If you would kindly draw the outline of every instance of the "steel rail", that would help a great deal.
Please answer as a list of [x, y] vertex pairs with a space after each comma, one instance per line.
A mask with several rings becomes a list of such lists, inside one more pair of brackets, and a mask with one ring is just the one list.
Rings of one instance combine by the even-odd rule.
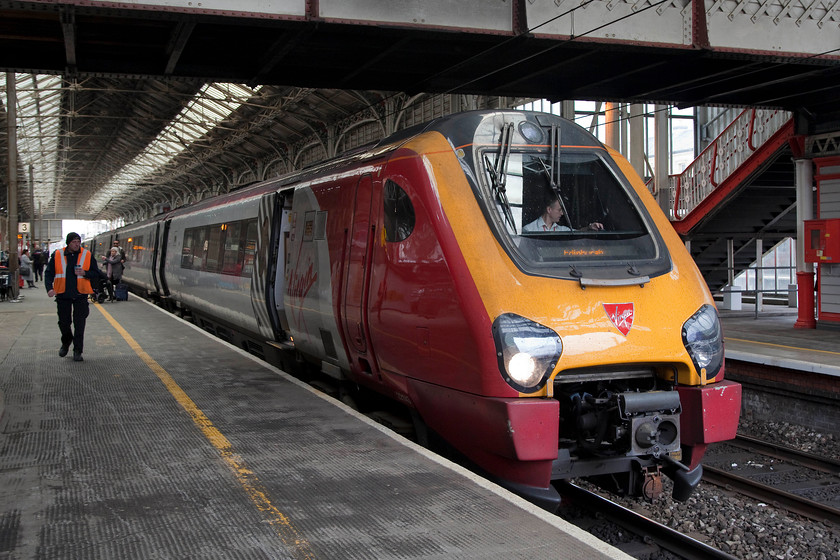
[[759, 440], [748, 436], [738, 435], [735, 440], [726, 443], [737, 447], [801, 465], [822, 472], [835, 475], [840, 475], [840, 461], [791, 448]]
[[826, 521], [840, 526], [840, 510], [819, 503], [782, 490], [777, 489], [711, 466], [703, 465], [703, 480], [720, 487], [740, 493], [758, 500], [776, 505], [789, 511], [817, 521]]
[[736, 557], [722, 551], [623, 507], [600, 496], [568, 482], [564, 481], [556, 483], [558, 490], [562, 496], [581, 506], [586, 510], [598, 513], [609, 520], [675, 554], [688, 560], [707, 560], [711, 559], [730, 560], [736, 560]]

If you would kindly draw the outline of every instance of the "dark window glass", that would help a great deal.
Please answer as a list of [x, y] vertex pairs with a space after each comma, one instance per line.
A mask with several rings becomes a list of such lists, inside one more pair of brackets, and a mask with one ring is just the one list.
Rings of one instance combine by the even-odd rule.
[[206, 245], [206, 257], [205, 270], [208, 272], [220, 272], [222, 267], [220, 258], [222, 250], [226, 224], [217, 224], [210, 227], [209, 236]]
[[181, 258], [181, 268], [185, 268], [245, 277], [251, 277], [253, 270], [257, 238], [257, 219], [253, 219], [215, 225], [185, 229]]
[[245, 230], [244, 251], [244, 260], [242, 268], [242, 276], [247, 277], [251, 277], [253, 272], [257, 237], [257, 219], [253, 219], [248, 221], [244, 222], [243, 230]]
[[181, 268], [192, 269], [195, 255], [193, 251], [194, 247], [194, 235], [197, 228], [190, 228], [185, 230], [182, 248], [181, 261]]
[[579, 152], [568, 149], [559, 154], [555, 162], [541, 152], [510, 153], [503, 204], [497, 195], [494, 199], [500, 223], [504, 224], [517, 252], [528, 266], [551, 268], [567, 263], [631, 261], [657, 259], [657, 248], [654, 238], [629, 194], [629, 185], [622, 184], [599, 154], [594, 152]]
[[194, 228], [193, 239], [193, 263], [192, 268], [198, 270], [204, 270], [206, 257], [207, 241], [207, 227]]
[[415, 223], [415, 212], [408, 194], [395, 182], [388, 180], [385, 185], [384, 200], [384, 217], [385, 237], [387, 242], [398, 242], [407, 239], [414, 229]]
[[142, 261], [145, 248], [143, 244], [143, 236], [137, 236], [129, 238], [127, 247], [126, 248], [126, 261], [131, 262], [138, 263]]
[[223, 226], [225, 232], [224, 239], [223, 263], [221, 272], [225, 274], [237, 276], [241, 274], [243, 259], [244, 261], [244, 250], [243, 241], [240, 236], [242, 222], [232, 222]]

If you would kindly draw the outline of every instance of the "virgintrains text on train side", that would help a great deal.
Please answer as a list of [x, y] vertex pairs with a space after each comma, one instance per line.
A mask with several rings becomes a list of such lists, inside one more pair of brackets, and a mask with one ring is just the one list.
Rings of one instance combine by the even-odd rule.
[[289, 278], [287, 292], [290, 297], [303, 300], [317, 280], [317, 272], [314, 271], [313, 263], [310, 262], [308, 267], [303, 274], [298, 274], [292, 273], [290, 280]]

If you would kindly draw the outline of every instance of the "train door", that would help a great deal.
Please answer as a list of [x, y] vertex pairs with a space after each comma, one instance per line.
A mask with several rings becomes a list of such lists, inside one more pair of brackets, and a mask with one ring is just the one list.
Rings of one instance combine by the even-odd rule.
[[160, 296], [164, 297], [169, 295], [169, 291], [166, 287], [165, 280], [163, 275], [165, 258], [165, 252], [166, 238], [168, 231], [169, 221], [164, 222], [159, 222], [155, 223], [154, 242], [151, 267], [152, 279], [155, 292]]
[[251, 298], [253, 309], [262, 335], [270, 340], [280, 340], [282, 331], [288, 331], [288, 325], [282, 305], [282, 294], [285, 259], [285, 242], [288, 230], [286, 217], [289, 212], [283, 210], [285, 197], [279, 193], [274, 192], [262, 196], [258, 210], [257, 229], [257, 239], [251, 281]]
[[157, 274], [157, 278], [155, 282], [159, 294], [165, 297], [170, 295], [166, 278], [165, 270], [165, 266], [167, 255], [168, 238], [170, 229], [171, 220], [166, 220], [161, 224], [159, 221], [156, 236], [156, 245], [154, 253], [157, 262], [153, 262], [153, 271]]
[[[368, 350], [367, 297], [370, 278], [375, 223], [372, 217], [372, 179], [370, 175], [364, 175], [359, 180], [354, 204], [352, 226], [350, 230], [346, 258], [343, 305], [343, 319], [347, 342], [351, 350], [359, 354], [366, 354]], [[360, 359], [358, 363], [371, 374], [370, 363], [364, 359]]]
[[278, 204], [274, 220], [275, 224], [276, 236], [273, 240], [272, 247], [274, 248], [273, 261], [275, 268], [273, 272], [274, 281], [271, 292], [273, 313], [272, 317], [278, 324], [278, 329], [286, 333], [290, 333], [290, 327], [284, 304], [284, 296], [286, 277], [290, 259], [291, 245], [290, 241], [291, 231], [291, 212], [294, 190], [290, 190], [278, 197]]
[[155, 292], [160, 295], [163, 295], [158, 276], [157, 265], [159, 260], [160, 240], [161, 223], [157, 222], [155, 225], [154, 241], [151, 266], [152, 280]]

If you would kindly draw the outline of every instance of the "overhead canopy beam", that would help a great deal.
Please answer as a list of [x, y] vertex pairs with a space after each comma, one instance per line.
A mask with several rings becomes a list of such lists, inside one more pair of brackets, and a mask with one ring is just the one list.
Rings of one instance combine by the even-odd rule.
[[75, 7], [68, 5], [64, 5], [59, 7], [61, 25], [64, 41], [67, 74], [75, 74], [77, 65], [76, 50], [76, 34]]
[[197, 25], [193, 22], [179, 22], [173, 31], [171, 40], [167, 50], [170, 54], [164, 70], [164, 75], [171, 75], [174, 71], [188, 41], [190, 36]]

